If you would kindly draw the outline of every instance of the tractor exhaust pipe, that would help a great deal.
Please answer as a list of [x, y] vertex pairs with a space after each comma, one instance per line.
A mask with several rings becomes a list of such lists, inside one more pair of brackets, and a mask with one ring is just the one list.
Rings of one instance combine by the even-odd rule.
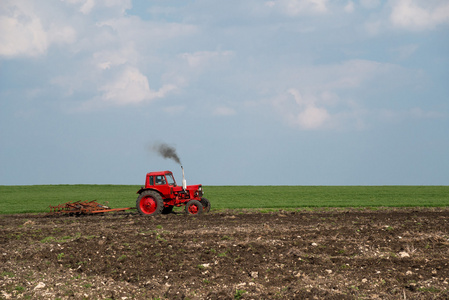
[[187, 187], [185, 176], [184, 174], [184, 170], [183, 166], [181, 166], [182, 170], [182, 184], [183, 190], [186, 190], [186, 185]]

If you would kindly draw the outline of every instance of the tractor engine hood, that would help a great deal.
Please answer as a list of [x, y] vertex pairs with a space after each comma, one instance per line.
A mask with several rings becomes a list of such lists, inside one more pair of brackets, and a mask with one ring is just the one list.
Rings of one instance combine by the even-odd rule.
[[201, 198], [203, 194], [203, 189], [201, 184], [197, 184], [199, 185], [192, 185], [186, 186], [185, 190], [184, 188], [180, 186], [176, 186], [172, 188], [173, 192], [175, 192], [179, 193], [185, 191], [183, 192], [188, 192], [190, 195], [196, 197]]
[[196, 185], [187, 185], [185, 189], [181, 186], [175, 186], [173, 187], [173, 191], [178, 192], [185, 190], [190, 192], [200, 190], [202, 191], [202, 185], [200, 184]]

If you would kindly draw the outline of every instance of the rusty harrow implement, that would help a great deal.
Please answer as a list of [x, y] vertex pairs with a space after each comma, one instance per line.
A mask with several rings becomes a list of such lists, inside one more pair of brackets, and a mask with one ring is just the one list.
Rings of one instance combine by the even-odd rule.
[[55, 206], [49, 206], [50, 211], [46, 216], [53, 216], [65, 214], [73, 215], [90, 214], [121, 211], [135, 209], [134, 207], [121, 208], [111, 209], [110, 207], [100, 204], [94, 200], [90, 201], [78, 201], [74, 202], [70, 201], [66, 203]]

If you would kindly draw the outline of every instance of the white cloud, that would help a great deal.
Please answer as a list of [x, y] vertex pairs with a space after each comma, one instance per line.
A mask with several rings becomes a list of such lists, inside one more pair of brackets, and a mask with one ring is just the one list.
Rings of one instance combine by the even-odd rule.
[[76, 31], [73, 27], [69, 26], [52, 24], [49, 29], [48, 32], [49, 41], [52, 43], [59, 44], [72, 44], [76, 41], [77, 35]]
[[178, 87], [173, 84], [164, 84], [160, 89], [156, 91], [152, 91], [150, 94], [150, 99], [162, 98], [166, 97], [167, 94], [173, 92], [171, 91], [175, 91], [177, 88]]
[[432, 29], [439, 25], [446, 23], [449, 23], [449, 4], [447, 1], [435, 0], [426, 1], [404, 0], [401, 0], [392, 2], [392, 11], [390, 17], [391, 22], [395, 26], [411, 30], [421, 30]]
[[71, 26], [55, 23], [45, 24], [48, 20], [43, 19], [36, 13], [32, 2], [16, 0], [18, 1], [8, 1], [0, 3], [0, 55], [7, 56], [29, 56], [33, 57], [46, 54], [49, 47], [53, 43], [57, 44], [72, 43], [76, 40], [76, 32]]
[[36, 56], [44, 54], [46, 51], [49, 43], [46, 31], [44, 29], [39, 17], [34, 13], [32, 8], [21, 1], [16, 2], [8, 1], [1, 4], [0, 9], [0, 55], [11, 56], [19, 55]]
[[[40, 57], [51, 65], [55, 63], [52, 57], [44, 57], [52, 46], [59, 46], [58, 59], [65, 58], [64, 67], [58, 68], [57, 74], [47, 73], [49, 88], [60, 87], [61, 96], [74, 99], [81, 94], [91, 96], [91, 100], [85, 99], [86, 103], [81, 105], [83, 109], [96, 108], [107, 105], [123, 105], [139, 103], [165, 97], [181, 85], [171, 83], [177, 78], [171, 79], [167, 70], [172, 62], [168, 57], [175, 59], [179, 52], [169, 54], [159, 51], [166, 43], [178, 38], [183, 38], [196, 32], [196, 26], [182, 23], [146, 21], [134, 16], [127, 15], [125, 10], [131, 7], [131, 0], [63, 0], [56, 3], [44, 2], [39, 5], [35, 1], [9, 0], [0, 2], [0, 56], [12, 57], [17, 56]], [[209, 60], [230, 54], [225, 51], [218, 51], [209, 56]], [[153, 85], [150, 79], [157, 81], [158, 88], [152, 90]]]
[[289, 126], [303, 130], [332, 129], [360, 129], [366, 126], [364, 121], [368, 111], [364, 106], [363, 100], [365, 96], [377, 92], [380, 85], [386, 94], [393, 86], [397, 88], [403, 85], [410, 71], [394, 65], [362, 60], [350, 60], [340, 64], [304, 67], [282, 75], [281, 78], [289, 78], [288, 84], [291, 86], [275, 97], [273, 101], [273, 105], [280, 116]]
[[313, 105], [309, 105], [304, 108], [296, 117], [293, 121], [295, 123], [306, 129], [316, 129], [322, 127], [329, 118], [329, 114], [326, 109], [317, 107]]
[[133, 42], [137, 44], [149, 45], [153, 48], [161, 47], [163, 42], [171, 40], [175, 38], [182, 38], [197, 33], [198, 28], [194, 25], [178, 23], [147, 21], [142, 20], [138, 17], [121, 14], [119, 17], [106, 19], [96, 22], [95, 25], [99, 28], [103, 28], [112, 30], [115, 38], [120, 40], [123, 43]]
[[[67, 63], [49, 82], [58, 84], [65, 95], [71, 96], [88, 95], [98, 102], [119, 105], [134, 104], [165, 97], [176, 88], [186, 88], [198, 79], [199, 85], [204, 78], [217, 81], [224, 80], [223, 86], [233, 82], [229, 78], [243, 77], [238, 84], [252, 84], [250, 78], [229, 71], [248, 68], [248, 73], [256, 73], [253, 78], [272, 77], [269, 68], [277, 64], [284, 70], [294, 69], [289, 76], [278, 76], [290, 82], [271, 85], [277, 90], [286, 90], [292, 87], [300, 92], [311, 103], [298, 105], [292, 122], [303, 128], [319, 128], [331, 124], [335, 114], [323, 92], [339, 96], [341, 92], [356, 89], [376, 78], [396, 72], [395, 66], [370, 61], [353, 59], [337, 64], [314, 66], [305, 66], [301, 59], [321, 55], [324, 51], [311, 54], [306, 46], [311, 35], [298, 34], [298, 27], [303, 28], [303, 20], [314, 29], [317, 25], [312, 18], [298, 18], [294, 20], [288, 16], [316, 15], [332, 12], [337, 26], [341, 17], [360, 20], [356, 13], [368, 11], [360, 8], [375, 8], [381, 5], [379, 0], [346, 0], [336, 3], [326, 0], [282, 0], [266, 1], [263, 9], [272, 13], [257, 16], [257, 20], [249, 19], [243, 25], [238, 22], [231, 26], [224, 22], [224, 30], [205, 29], [202, 19], [190, 11], [194, 6], [186, 8], [187, 16], [170, 18], [162, 22], [144, 19], [126, 13], [126, 9], [131, 7], [131, 1], [109, 0], [61, 0], [54, 10], [47, 7], [33, 7], [35, 2], [11, 1], [1, 3], [0, 24], [0, 55], [26, 55], [33, 56], [44, 55], [52, 45], [74, 44], [57, 52], [60, 60], [67, 59]], [[297, 52], [299, 60], [283, 65], [286, 61], [273, 56], [282, 57], [283, 47], [271, 48], [269, 41], [280, 27], [283, 31], [278, 37], [281, 42], [289, 33], [291, 44], [285, 43], [286, 54]], [[383, 30], [387, 24], [388, 8], [399, 9], [404, 3], [416, 6], [411, 0], [398, 0], [375, 11], [382, 14]], [[444, 20], [444, 11], [439, 14], [436, 8], [445, 8], [442, 1], [437, 5], [419, 4], [438, 18]], [[224, 105], [214, 110], [214, 114], [230, 115], [236, 112]], [[398, 49], [402, 58], [414, 52], [413, 48]], [[245, 40], [234, 39], [233, 30], [241, 30]], [[233, 49], [210, 51], [204, 50], [206, 38], [210, 49]], [[342, 95], [339, 106], [349, 109]], [[255, 80], [266, 89], [271, 83]], [[251, 5], [261, 7], [260, 3], [252, 2], [242, 8], [246, 9]], [[329, 30], [321, 39], [326, 40], [333, 31]], [[268, 26], [253, 26], [256, 20], [258, 25], [266, 21]], [[273, 16], [273, 11], [287, 16]], [[319, 24], [327, 25], [320, 17]], [[219, 74], [215, 80], [210, 74]], [[317, 42], [312, 38], [310, 46]], [[210, 37], [211, 31], [218, 36]], [[407, 15], [407, 10], [402, 10], [403, 14]], [[269, 58], [262, 62], [261, 57]], [[184, 21], [173, 22], [179, 18]], [[64, 51], [70, 54], [65, 57]]]
[[290, 88], [287, 93], [278, 98], [274, 101], [274, 105], [281, 114], [285, 120], [290, 126], [306, 130], [321, 129], [329, 125], [328, 123], [331, 117], [329, 113], [324, 107], [317, 104], [317, 99], [312, 96], [305, 97], [296, 89]]
[[101, 87], [100, 90], [103, 94], [102, 95], [102, 100], [116, 104], [121, 104], [138, 103], [150, 98], [150, 91], [149, 84], [147, 79], [138, 69], [130, 67], [126, 69], [113, 81]]
[[186, 52], [176, 55], [177, 59], [172, 61], [170, 64], [170, 71], [164, 74], [163, 78], [168, 81], [173, 82], [180, 87], [186, 87], [200, 79], [203, 74], [209, 74], [219, 72], [227, 72], [232, 64], [232, 60], [235, 54], [233, 51], [221, 50], [216, 51], [202, 51]]
[[70, 4], [78, 6], [80, 12], [86, 15], [90, 14], [93, 10], [97, 8], [101, 9], [108, 8], [116, 8], [119, 13], [123, 13], [126, 9], [130, 9], [132, 6], [131, 0], [61, 0]]
[[40, 20], [33, 16], [29, 16], [30, 18], [24, 22], [20, 22], [17, 18], [4, 16], [0, 16], [0, 55], [10, 56], [21, 55], [36, 56], [44, 54], [46, 52], [48, 45], [48, 41], [46, 33], [43, 29]]
[[91, 12], [95, 5], [95, 1], [93, 0], [86, 0], [84, 1], [77, 1], [74, 3], [81, 3], [80, 11], [84, 14], [89, 14]]
[[93, 62], [99, 69], [104, 70], [110, 69], [110, 68], [126, 64], [126, 63], [130, 63], [134, 65], [138, 64], [140, 56], [138, 52], [129, 44], [120, 49], [103, 49], [93, 54]]
[[163, 97], [168, 93], [177, 88], [175, 86], [167, 84], [162, 86], [159, 90], [155, 91], [150, 89], [147, 77], [142, 74], [137, 68], [131, 67], [127, 67], [116, 79], [111, 82], [104, 85], [99, 89], [102, 93], [101, 99], [107, 103], [118, 105], [136, 104], [144, 101], [148, 101]]
[[432, 30], [440, 26], [449, 25], [449, 2], [445, 0], [430, 0], [426, 1], [412, 0], [391, 0], [384, 4], [380, 4], [379, 1], [371, 0], [366, 0], [361, 2], [361, 7], [373, 10], [364, 23], [363, 26], [370, 35], [379, 35], [386, 31], [391, 32], [391, 29], [400, 29], [412, 31], [419, 31]]
[[329, 118], [329, 114], [326, 109], [322, 107], [318, 107], [315, 99], [303, 98], [299, 91], [291, 88], [288, 92], [293, 96], [297, 105], [297, 112], [293, 111], [289, 116], [290, 122], [294, 125], [298, 125], [302, 128], [307, 129], [316, 129], [322, 127]]
[[290, 127], [301, 130], [360, 130], [366, 127], [365, 121], [368, 111], [355, 102], [349, 99], [341, 99], [339, 95], [330, 91], [318, 92], [314, 94], [309, 92], [301, 93], [297, 88], [291, 88], [275, 98], [272, 103], [277, 112], [285, 123]]
[[349, 1], [344, 8], [345, 12], [350, 13], [354, 12], [354, 3], [351, 1]]

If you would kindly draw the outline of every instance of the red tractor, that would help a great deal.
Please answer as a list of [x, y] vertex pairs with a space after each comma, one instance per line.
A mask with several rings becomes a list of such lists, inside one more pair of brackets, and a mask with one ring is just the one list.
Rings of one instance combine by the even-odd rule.
[[191, 185], [187, 186], [184, 175], [184, 169], [182, 168], [183, 177], [182, 186], [177, 186], [176, 182], [171, 171], [151, 172], [146, 175], [145, 187], [143, 187], [136, 193], [139, 194], [136, 203], [136, 207], [140, 214], [145, 215], [152, 216], [160, 214], [167, 214], [172, 212], [174, 206], [178, 207], [185, 205], [185, 212], [192, 215], [196, 215], [209, 212], [211, 206], [209, 200], [203, 197], [203, 190], [202, 185]]

